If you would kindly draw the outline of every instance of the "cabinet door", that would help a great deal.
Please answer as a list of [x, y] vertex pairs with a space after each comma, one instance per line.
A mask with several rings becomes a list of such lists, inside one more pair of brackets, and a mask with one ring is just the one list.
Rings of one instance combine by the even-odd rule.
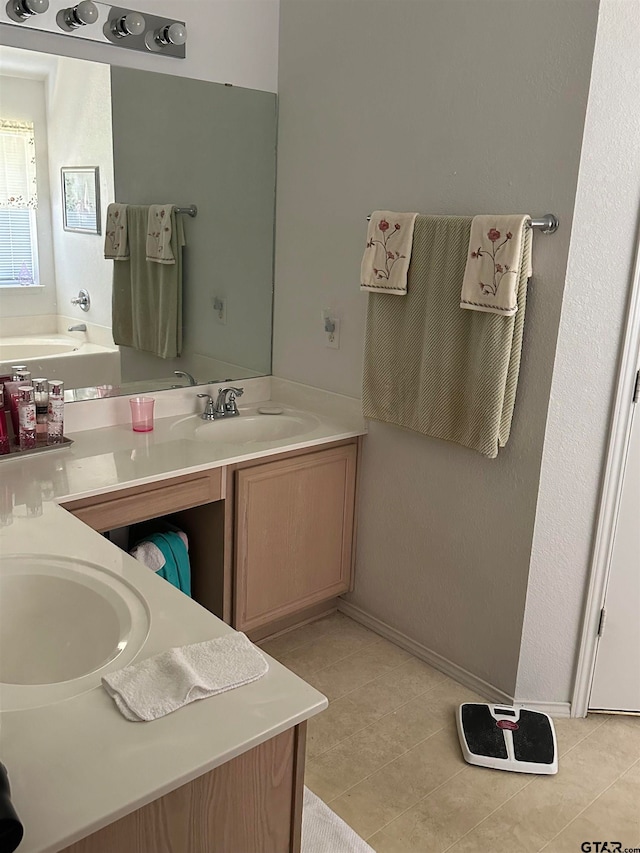
[[354, 510], [356, 445], [352, 444], [243, 469], [237, 472], [236, 493], [236, 552], [235, 627], [239, 630], [251, 630], [348, 591], [350, 581]]

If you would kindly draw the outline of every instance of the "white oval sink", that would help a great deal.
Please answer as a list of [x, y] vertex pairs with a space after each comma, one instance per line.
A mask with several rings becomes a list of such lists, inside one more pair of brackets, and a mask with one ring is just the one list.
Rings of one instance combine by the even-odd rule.
[[274, 441], [290, 438], [301, 437], [313, 431], [319, 425], [319, 420], [312, 414], [285, 409], [280, 415], [260, 414], [256, 408], [241, 410], [241, 414], [235, 417], [213, 421], [205, 421], [198, 415], [193, 415], [179, 421], [171, 427], [171, 436], [199, 441], [218, 442], [228, 445], [236, 444], [241, 445]]
[[128, 583], [108, 570], [84, 561], [54, 556], [26, 555], [0, 557], [0, 707], [4, 710], [35, 707], [75, 695], [96, 686], [104, 672], [131, 662], [146, 640], [150, 624], [149, 612], [144, 602]]

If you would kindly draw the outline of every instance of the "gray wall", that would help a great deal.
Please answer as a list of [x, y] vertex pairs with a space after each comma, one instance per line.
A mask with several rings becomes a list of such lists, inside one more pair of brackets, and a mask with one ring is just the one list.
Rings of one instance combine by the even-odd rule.
[[[183, 357], [175, 363], [123, 350], [123, 379], [149, 378], [155, 360], [165, 377], [173, 369], [193, 369], [189, 359], [193, 353], [265, 374], [270, 373], [271, 355], [276, 118], [275, 94], [112, 66], [112, 96], [116, 201], [125, 203], [144, 204], [170, 202], [182, 205], [197, 204], [197, 218], [184, 217], [186, 238], [183, 297]], [[227, 325], [216, 323], [212, 301], [215, 295], [227, 300]], [[200, 380], [233, 378], [231, 373], [220, 376], [199, 376]]]
[[[596, 0], [368, 0], [283, 0], [281, 4], [274, 374], [351, 395], [359, 395], [366, 297], [357, 288], [368, 212], [377, 208], [463, 214], [497, 211], [556, 212], [563, 226], [554, 237], [536, 236], [521, 377], [510, 444], [493, 462], [460, 447], [373, 423], [364, 451], [354, 604], [509, 694], [515, 689], [542, 449], [565, 273], [597, 13]], [[341, 349], [323, 348], [319, 312], [326, 306], [341, 318]]]

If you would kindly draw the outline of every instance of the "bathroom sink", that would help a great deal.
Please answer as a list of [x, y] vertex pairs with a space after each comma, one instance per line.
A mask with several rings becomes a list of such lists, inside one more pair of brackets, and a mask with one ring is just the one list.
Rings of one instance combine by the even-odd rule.
[[144, 644], [150, 625], [148, 609], [132, 586], [108, 570], [84, 561], [55, 556], [50, 557], [22, 555], [0, 557], [0, 705], [3, 710], [35, 707], [75, 695], [96, 686], [104, 671], [128, 664]]
[[192, 415], [177, 422], [171, 429], [172, 436], [199, 441], [218, 442], [227, 445], [243, 445], [276, 441], [284, 439], [301, 437], [313, 431], [319, 425], [319, 420], [309, 413], [292, 410], [283, 410], [282, 414], [260, 414], [256, 408], [241, 410], [240, 416], [214, 421], [205, 421], [198, 415]]

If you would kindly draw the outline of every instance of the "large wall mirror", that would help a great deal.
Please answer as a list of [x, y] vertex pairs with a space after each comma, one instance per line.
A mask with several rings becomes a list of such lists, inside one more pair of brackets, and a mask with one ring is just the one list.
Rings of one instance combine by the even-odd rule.
[[[5, 160], [23, 157], [27, 184], [35, 171], [37, 186], [28, 201], [6, 202], [20, 196], [19, 174], [0, 199], [0, 376], [16, 364], [27, 364], [33, 375], [65, 380], [70, 400], [165, 389], [183, 384], [242, 379], [268, 374], [271, 368], [276, 134], [276, 96], [270, 93], [5, 47], [0, 49], [0, 114]], [[185, 208], [196, 205], [196, 217], [179, 214], [186, 242], [183, 252], [181, 323], [182, 349], [179, 357], [161, 357], [136, 346], [114, 346], [112, 331], [112, 280], [115, 261], [103, 258], [107, 205], [114, 201], [129, 205], [173, 204]], [[81, 170], [98, 168], [101, 234], [65, 230], [64, 223], [74, 204], [78, 220], [92, 201], [83, 190]], [[138, 324], [164, 323], [163, 316], [136, 316]], [[80, 291], [89, 293], [89, 311], [81, 310]], [[63, 196], [62, 170], [72, 170]]]

